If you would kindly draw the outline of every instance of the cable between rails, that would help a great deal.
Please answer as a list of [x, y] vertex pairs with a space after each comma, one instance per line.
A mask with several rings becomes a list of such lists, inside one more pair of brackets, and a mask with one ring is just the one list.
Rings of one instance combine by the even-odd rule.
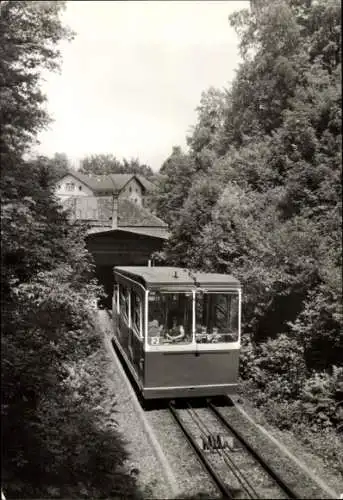
[[282, 490], [287, 494], [289, 498], [294, 500], [298, 499], [298, 497], [291, 487], [285, 482], [283, 480], [277, 472], [272, 465], [268, 464], [256, 449], [246, 441], [239, 431], [232, 426], [225, 416], [223, 416], [213, 403], [209, 402], [209, 407], [218, 418], [224, 425], [237, 439], [243, 446], [255, 459], [264, 469], [275, 481]]
[[[217, 454], [222, 457], [224, 461], [230, 470], [235, 476], [239, 483], [250, 497], [256, 499], [260, 499], [258, 494], [252, 485], [245, 476], [241, 473], [239, 468], [230, 455], [227, 449], [213, 449]], [[199, 417], [189, 403], [188, 404], [189, 410], [192, 418], [197, 425], [201, 433], [201, 436], [206, 438], [206, 434], [203, 430], [204, 428], [208, 436], [210, 433], [209, 429], [207, 426]]]
[[187, 429], [179, 415], [172, 401], [168, 406], [174, 418], [179, 426], [182, 430], [188, 441], [195, 451], [201, 460], [202, 463], [220, 491], [225, 499], [234, 499], [234, 495], [226, 485], [217, 473], [191, 434]]

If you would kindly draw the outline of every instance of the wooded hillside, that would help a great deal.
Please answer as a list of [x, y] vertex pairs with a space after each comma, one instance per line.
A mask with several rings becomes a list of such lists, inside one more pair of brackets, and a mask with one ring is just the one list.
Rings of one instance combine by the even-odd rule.
[[[122, 441], [111, 419], [116, 398], [105, 383], [107, 361], [94, 322], [94, 305], [102, 293], [94, 278], [92, 262], [84, 243], [85, 231], [69, 222], [54, 198], [51, 187], [57, 172], [44, 157], [30, 162], [24, 157], [34, 142], [38, 131], [45, 126], [49, 118], [44, 109], [45, 98], [40, 89], [42, 69], [57, 69], [59, 59], [58, 41], [73, 36], [61, 23], [60, 16], [64, 2], [1, 1], [0, 33], [1, 125], [0, 145], [1, 161], [1, 226], [2, 234], [1, 275], [2, 425], [2, 487], [6, 498], [79, 498], [122, 497], [135, 495], [135, 479], [121, 471], [126, 455]], [[67, 159], [55, 157], [55, 164], [63, 169]]]
[[176, 147], [161, 168], [159, 184], [153, 199], [158, 215], [170, 223], [173, 235], [165, 250], [164, 258], [177, 264], [206, 270], [232, 273], [241, 280], [244, 288], [242, 376], [254, 384], [257, 403], [272, 405], [271, 398], [279, 404], [274, 413], [279, 424], [291, 427], [293, 423], [310, 422], [314, 429], [342, 426], [343, 420], [341, 405], [343, 368], [342, 295], [341, 87], [341, 3], [337, 0], [278, 0], [256, 2], [256, 9], [237, 12], [229, 20], [239, 35], [242, 60], [231, 88], [204, 90], [198, 109], [198, 118], [188, 139], [188, 153]]

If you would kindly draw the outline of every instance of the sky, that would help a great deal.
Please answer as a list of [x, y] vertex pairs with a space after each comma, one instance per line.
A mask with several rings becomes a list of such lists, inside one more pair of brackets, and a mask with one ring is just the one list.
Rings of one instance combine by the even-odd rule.
[[237, 35], [230, 26], [228, 16], [236, 10], [249, 7], [249, 1], [139, 1], [68, 1], [66, 10], [62, 14], [62, 21], [76, 32], [74, 40], [60, 44], [63, 59], [60, 74], [46, 74], [42, 87], [47, 96], [47, 109], [54, 122], [38, 136], [40, 143], [37, 153], [52, 156], [55, 152], [66, 153], [76, 167], [80, 159], [88, 154], [111, 153], [118, 158], [137, 158], [157, 171], [176, 145], [186, 147], [186, 136], [196, 121], [196, 108], [200, 102], [201, 93], [211, 86], [218, 88], [229, 87], [240, 61]]

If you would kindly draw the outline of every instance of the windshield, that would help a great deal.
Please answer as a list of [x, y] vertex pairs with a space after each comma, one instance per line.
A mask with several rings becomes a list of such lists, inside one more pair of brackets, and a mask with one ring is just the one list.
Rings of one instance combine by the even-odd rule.
[[171, 293], [149, 292], [149, 298], [148, 321], [148, 342], [150, 345], [181, 344], [188, 344], [192, 342], [192, 293]]
[[238, 308], [239, 302], [237, 293], [197, 293], [196, 298], [196, 342], [201, 343], [233, 342], [238, 340]]

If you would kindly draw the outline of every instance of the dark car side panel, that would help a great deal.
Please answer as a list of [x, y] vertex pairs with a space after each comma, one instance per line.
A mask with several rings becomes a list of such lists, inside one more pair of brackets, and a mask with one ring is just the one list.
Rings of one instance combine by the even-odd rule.
[[190, 392], [185, 392], [185, 388], [191, 388], [191, 393], [195, 396], [222, 394], [235, 390], [237, 386], [239, 359], [239, 349], [224, 351], [181, 352], [145, 352], [144, 386], [146, 397], [163, 397], [164, 393], [167, 397], [179, 396], [182, 397], [190, 394]]

